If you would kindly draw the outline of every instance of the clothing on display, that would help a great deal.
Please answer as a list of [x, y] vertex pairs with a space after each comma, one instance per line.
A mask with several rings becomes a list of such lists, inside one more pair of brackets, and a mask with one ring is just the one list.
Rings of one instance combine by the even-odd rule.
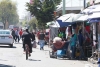
[[65, 32], [66, 36], [66, 39], [71, 36], [71, 28], [69, 27], [67, 27]]

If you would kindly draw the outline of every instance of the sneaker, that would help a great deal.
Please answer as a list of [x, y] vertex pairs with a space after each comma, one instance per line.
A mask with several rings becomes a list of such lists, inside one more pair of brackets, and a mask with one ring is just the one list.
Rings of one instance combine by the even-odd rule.
[[42, 48], [39, 49], [42, 50]]
[[43, 46], [41, 49], [44, 50]]

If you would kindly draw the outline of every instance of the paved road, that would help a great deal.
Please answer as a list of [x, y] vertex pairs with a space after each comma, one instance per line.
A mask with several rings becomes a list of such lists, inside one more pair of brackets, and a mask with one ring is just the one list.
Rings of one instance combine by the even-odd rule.
[[89, 66], [92, 65], [91, 67], [98, 67], [96, 65], [90, 64], [90, 63], [85, 61], [71, 60], [56, 59], [49, 58], [48, 48], [46, 45], [44, 49], [46, 49], [44, 51], [40, 51], [39, 49], [39, 45], [37, 48], [33, 49], [33, 52], [31, 57], [29, 57], [29, 60], [25, 60], [25, 54], [23, 54], [22, 44], [16, 43], [13, 48], [9, 48], [9, 46], [0, 46], [0, 67], [86, 67], [88, 64]]

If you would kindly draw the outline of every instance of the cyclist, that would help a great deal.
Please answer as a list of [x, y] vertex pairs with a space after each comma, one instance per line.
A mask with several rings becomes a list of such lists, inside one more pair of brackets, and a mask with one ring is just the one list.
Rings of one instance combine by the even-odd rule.
[[31, 41], [33, 41], [33, 38], [31, 34], [28, 30], [27, 28], [23, 33], [22, 37], [23, 45], [24, 53], [25, 51], [25, 45], [26, 43], [29, 47], [29, 55], [31, 56], [30, 52], [31, 54], [32, 52], [32, 48]]

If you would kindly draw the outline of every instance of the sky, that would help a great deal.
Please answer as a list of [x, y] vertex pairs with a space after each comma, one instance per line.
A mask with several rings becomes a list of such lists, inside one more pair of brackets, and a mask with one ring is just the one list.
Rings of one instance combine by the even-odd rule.
[[17, 2], [17, 6], [19, 18], [21, 19], [25, 16], [27, 11], [24, 9], [26, 9], [26, 5], [25, 7], [26, 2], [29, 2], [31, 0], [11, 0]]
[[[30, 0], [11, 0], [17, 2], [18, 14], [19, 14], [19, 18], [21, 19], [22, 18], [26, 15], [27, 12], [25, 9], [27, 7], [25, 6], [26, 2], [29, 2]], [[71, 3], [73, 4], [73, 6], [77, 4], [76, 2]], [[90, 0], [86, 0], [86, 1], [90, 1]], [[80, 0], [80, 1], [83, 1], [83, 0]], [[67, 1], [70, 1], [70, 0]], [[73, 1], [71, 0], [71, 1]], [[83, 3], [82, 4], [83, 4]]]
[[[11, 0], [17, 2], [17, 5], [19, 17], [20, 19], [24, 17], [26, 15], [27, 11], [25, 10], [26, 6], [25, 7], [26, 2], [29, 2], [31, 0]], [[76, 3], [73, 3], [73, 6], [75, 4], [76, 6]], [[71, 0], [67, 0], [69, 1]]]

